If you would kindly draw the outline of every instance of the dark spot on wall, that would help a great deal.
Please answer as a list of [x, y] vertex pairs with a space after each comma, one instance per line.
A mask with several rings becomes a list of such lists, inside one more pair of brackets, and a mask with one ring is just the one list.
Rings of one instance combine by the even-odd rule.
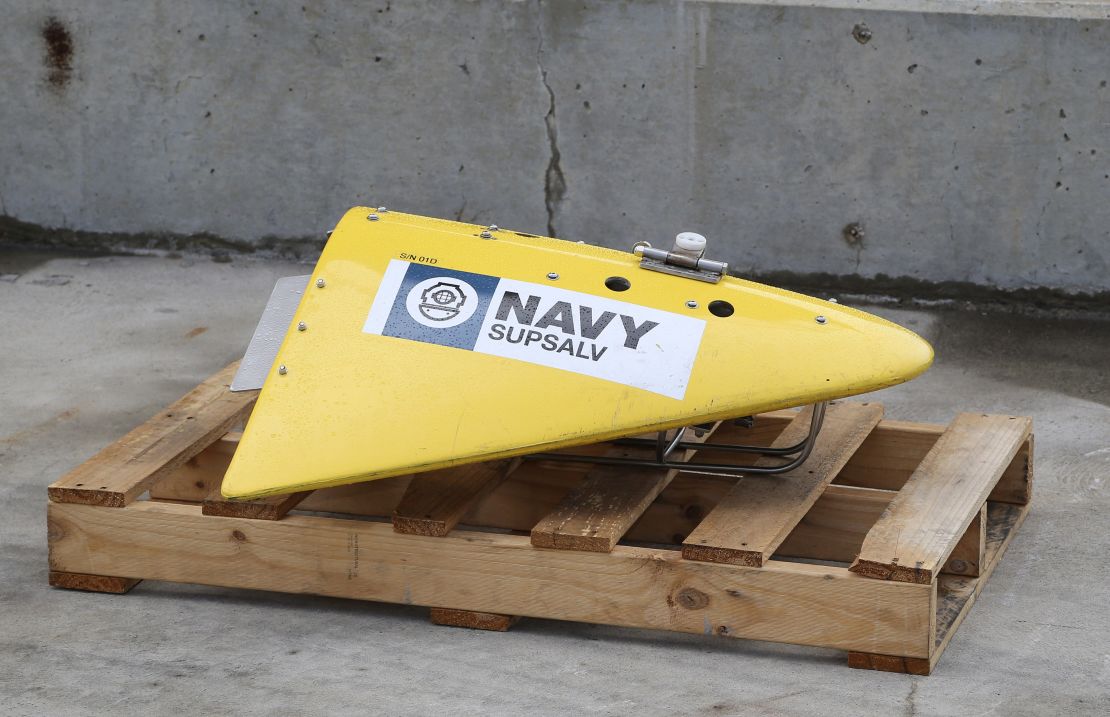
[[1062, 119], [1066, 118], [1067, 116], [1064, 109], [1062, 107], [1059, 111], [1059, 117]]
[[842, 236], [844, 240], [849, 246], [856, 247], [862, 246], [865, 238], [865, 230], [861, 222], [854, 222], [845, 226], [842, 231]]
[[911, 74], [914, 73], [918, 66], [915, 62], [914, 64], [909, 65], [907, 68], [907, 72]]
[[866, 24], [861, 23], [854, 26], [851, 33], [854, 39], [861, 44], [867, 44], [872, 38], [872, 31]]
[[983, 62], [981, 58], [976, 58], [975, 63], [977, 65], [982, 65], [982, 61]]
[[74, 44], [70, 32], [58, 18], [50, 16], [42, 26], [41, 35], [46, 47], [45, 65], [48, 71], [47, 80], [53, 87], [60, 90], [66, 85], [72, 76], [73, 67]]

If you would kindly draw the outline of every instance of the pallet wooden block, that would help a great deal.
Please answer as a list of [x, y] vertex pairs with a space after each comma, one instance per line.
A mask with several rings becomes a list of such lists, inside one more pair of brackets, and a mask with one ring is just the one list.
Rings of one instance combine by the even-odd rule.
[[[144, 578], [425, 605], [437, 624], [506, 631], [521, 615], [832, 647], [847, 651], [851, 667], [929, 674], [1028, 513], [1032, 482], [1032, 436], [1029, 418], [962, 414], [948, 427], [883, 419], [880, 404], [833, 403], [810, 461], [786, 476], [735, 479], [648, 469], [615, 472], [609, 467], [536, 461], [501, 461], [255, 501], [226, 501], [217, 490], [239, 437], [231, 429], [248, 415], [255, 395], [227, 391], [234, 364], [51, 486], [48, 507], [51, 586], [121, 594]], [[712, 439], [762, 445], [794, 443], [809, 419], [790, 410], [760, 415], [751, 429], [721, 423]], [[705, 450], [685, 452], [701, 461], [757, 459]], [[601, 444], [585, 450], [599, 453], [630, 450]]]

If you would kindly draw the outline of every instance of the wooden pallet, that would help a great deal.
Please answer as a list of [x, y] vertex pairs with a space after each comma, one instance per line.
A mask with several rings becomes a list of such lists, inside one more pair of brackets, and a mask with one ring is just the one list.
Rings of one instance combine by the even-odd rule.
[[[724, 479], [660, 470], [622, 471], [609, 467], [527, 461], [503, 461], [247, 502], [226, 501], [217, 489], [256, 394], [228, 392], [233, 364], [48, 488], [50, 583], [58, 587], [122, 594], [144, 579], [312, 594], [429, 606], [436, 623], [505, 631], [520, 615], [822, 646], [848, 650], [850, 667], [929, 674], [1028, 512], [1031, 494], [1033, 437], [1030, 418], [963, 413], [946, 426], [885, 420], [879, 403], [833, 403], [810, 460], [788, 476]], [[702, 438], [788, 446], [806, 432], [807, 413], [781, 411], [758, 416], [753, 429], [721, 424]], [[686, 459], [752, 461], [753, 456], [715, 455], [708, 450], [687, 452]], [[636, 450], [602, 444], [589, 449], [609, 453]]]

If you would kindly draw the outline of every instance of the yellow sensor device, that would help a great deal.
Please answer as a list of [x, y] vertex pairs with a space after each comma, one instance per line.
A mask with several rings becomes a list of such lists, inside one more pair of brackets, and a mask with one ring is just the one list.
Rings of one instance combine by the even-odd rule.
[[[310, 279], [292, 295], [300, 299], [221, 487], [226, 498], [250, 498], [327, 487], [676, 429], [868, 392], [909, 380], [924, 371], [932, 362], [932, 348], [917, 335], [883, 319], [833, 303], [727, 276], [727, 265], [704, 258], [705, 239], [682, 233], [668, 251], [641, 244], [626, 252], [510, 231], [359, 207], [349, 211], [334, 230]], [[658, 449], [647, 461], [663, 466], [683, 439], [680, 431], [659, 434]]]

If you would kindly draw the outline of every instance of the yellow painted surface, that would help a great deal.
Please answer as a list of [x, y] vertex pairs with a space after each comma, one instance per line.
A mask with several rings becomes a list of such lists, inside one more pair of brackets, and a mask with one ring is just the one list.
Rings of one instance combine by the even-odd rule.
[[[931, 364], [932, 348], [914, 333], [867, 313], [729, 276], [716, 285], [644, 270], [634, 254], [500, 230], [482, 240], [483, 227], [389, 212], [369, 222], [370, 208], [354, 208], [343, 217], [326, 246], [223, 482], [225, 497], [246, 498], [330, 486], [563, 447], [863, 393], [910, 380]], [[548, 326], [537, 329], [554, 349], [568, 335], [574, 345], [561, 355], [534, 342], [530, 351], [540, 360], [574, 361], [573, 371], [402, 336], [379, 335], [365, 330], [383, 278], [400, 270], [435, 272], [442, 268], [535, 285], [536, 293], [568, 291], [588, 296], [573, 307], [574, 335], [567, 314], [547, 314]], [[582, 316], [593, 295], [602, 309], [613, 300], [671, 314], [641, 336], [636, 349], [653, 356], [650, 372], [640, 366], [619, 317], [611, 318], [600, 341], [617, 339], [598, 360], [599, 342], [587, 340], [583, 330], [592, 318], [596, 334], [602, 310]], [[675, 324], [700, 327], [700, 340], [679, 345], [656, 342]], [[713, 301], [727, 301], [735, 308], [732, 316], [716, 317], [708, 308]], [[632, 285], [627, 291], [613, 292], [605, 284], [609, 277], [624, 277]], [[425, 296], [433, 327], [423, 333], [439, 337], [436, 309]], [[573, 372], [612, 370], [620, 369], [614, 380]], [[685, 350], [693, 357], [689, 371], [671, 359]], [[660, 378], [663, 386], [651, 390], [627, 384]], [[646, 327], [634, 309], [627, 312], [633, 329]], [[550, 301], [545, 299], [530, 320], [536, 326]], [[394, 303], [397, 313], [406, 309], [404, 289]], [[683, 383], [681, 397], [664, 393]], [[490, 345], [516, 350], [502, 341]]]

